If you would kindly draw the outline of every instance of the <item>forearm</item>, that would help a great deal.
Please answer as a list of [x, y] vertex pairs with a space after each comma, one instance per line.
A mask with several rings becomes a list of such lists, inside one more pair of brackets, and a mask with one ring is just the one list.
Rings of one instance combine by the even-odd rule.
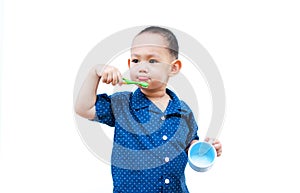
[[95, 109], [94, 106], [96, 101], [98, 85], [101, 77], [97, 75], [96, 66], [95, 66], [90, 69], [90, 70], [79, 91], [75, 105], [75, 112], [79, 115], [85, 118], [90, 119], [94, 118], [95, 113]]

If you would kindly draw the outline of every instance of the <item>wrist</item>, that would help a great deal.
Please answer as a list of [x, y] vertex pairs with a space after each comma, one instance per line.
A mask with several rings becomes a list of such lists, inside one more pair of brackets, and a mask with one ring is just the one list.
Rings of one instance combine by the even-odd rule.
[[90, 75], [94, 77], [101, 78], [101, 75], [103, 68], [104, 65], [98, 65], [100, 64], [93, 66], [90, 71]]

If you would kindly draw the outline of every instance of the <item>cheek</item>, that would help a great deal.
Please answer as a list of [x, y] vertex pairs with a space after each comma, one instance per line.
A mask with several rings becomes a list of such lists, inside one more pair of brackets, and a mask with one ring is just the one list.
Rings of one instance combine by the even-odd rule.
[[136, 77], [138, 73], [136, 72], [138, 72], [137, 69], [137, 68], [131, 67], [129, 70], [131, 80], [132, 79], [136, 78]]
[[133, 79], [134, 78], [134, 74], [135, 74], [130, 68], [129, 74], [130, 72], [130, 78]]
[[167, 81], [169, 76], [168, 75], [168, 71], [165, 69], [160, 68], [158, 69], [154, 69], [156, 70], [152, 71], [152, 80], [154, 80], [158, 81], [162, 83], [166, 83]]
[[152, 71], [152, 76], [158, 77], [162, 77], [166, 76], [166, 72], [167, 73], [165, 70], [163, 70], [156, 69]]
[[167, 67], [163, 66], [159, 67], [154, 67], [156, 68], [149, 69], [153, 74], [155, 76], [168, 76], [168, 75], [170, 71], [171, 70]]

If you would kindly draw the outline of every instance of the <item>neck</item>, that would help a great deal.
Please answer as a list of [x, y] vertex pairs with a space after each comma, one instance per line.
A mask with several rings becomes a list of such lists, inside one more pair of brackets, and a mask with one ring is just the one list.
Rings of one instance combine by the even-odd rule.
[[152, 91], [144, 90], [142, 88], [142, 91], [149, 100], [153, 103], [163, 112], [165, 111], [169, 103], [170, 97], [166, 92], [166, 88], [165, 87], [162, 89], [156, 90], [155, 93], [152, 89]]
[[157, 90], [153, 91], [154, 90], [150, 90], [150, 91], [146, 89], [141, 89], [142, 93], [148, 98], [161, 98], [165, 96], [166, 94], [166, 88], [164, 87], [162, 88], [161, 88]]

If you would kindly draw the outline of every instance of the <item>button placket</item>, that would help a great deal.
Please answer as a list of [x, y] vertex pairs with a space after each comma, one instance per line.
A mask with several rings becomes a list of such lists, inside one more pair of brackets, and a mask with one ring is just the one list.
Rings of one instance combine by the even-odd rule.
[[[160, 177], [162, 177], [161, 181], [162, 179], [163, 187], [164, 187], [170, 184], [170, 180], [168, 176], [166, 171], [164, 171], [165, 169], [163, 171], [163, 176]], [[166, 165], [169, 161], [170, 163], [170, 159], [166, 154], [164, 158], [163, 156], [163, 160], [165, 163]], [[167, 141], [168, 139], [168, 138], [167, 134], [163, 134], [161, 139], [164, 141]], [[162, 120], [160, 121], [165, 121], [167, 117], [164, 113], [160, 118]], [[163, 190], [162, 192], [164, 192]]]

